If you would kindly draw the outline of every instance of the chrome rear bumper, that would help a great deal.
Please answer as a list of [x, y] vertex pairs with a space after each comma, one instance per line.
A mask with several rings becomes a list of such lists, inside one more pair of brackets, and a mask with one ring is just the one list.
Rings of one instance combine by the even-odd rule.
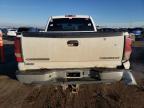
[[17, 75], [16, 73], [17, 78], [20, 82], [30, 84], [35, 83], [52, 84], [81, 84], [98, 83], [110, 83], [122, 80], [126, 82], [128, 84], [136, 84], [136, 82], [134, 78], [131, 73], [125, 70], [105, 71], [107, 70], [100, 72], [95, 71], [91, 71], [88, 69], [76, 69], [74, 70], [43, 70], [39, 70], [24, 72], [17, 72]]

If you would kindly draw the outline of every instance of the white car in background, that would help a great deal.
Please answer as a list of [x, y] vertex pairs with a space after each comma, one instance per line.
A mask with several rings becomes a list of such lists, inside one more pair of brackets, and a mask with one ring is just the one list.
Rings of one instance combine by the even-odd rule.
[[17, 30], [15, 29], [8, 29], [7, 36], [16, 36]]

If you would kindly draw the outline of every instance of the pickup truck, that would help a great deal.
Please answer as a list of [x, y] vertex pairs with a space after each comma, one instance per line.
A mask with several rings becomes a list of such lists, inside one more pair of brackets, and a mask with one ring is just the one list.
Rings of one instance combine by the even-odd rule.
[[[18, 70], [16, 75], [18, 80], [24, 83], [40, 83], [59, 84], [63, 83], [72, 84], [103, 83], [109, 83], [122, 80], [125, 78], [132, 84], [136, 84], [134, 78], [129, 70], [130, 66], [129, 61], [124, 59], [125, 47], [126, 38], [122, 32], [97, 32], [96, 26], [92, 18], [93, 17], [81, 15], [67, 15], [63, 16], [54, 16], [50, 17], [47, 24], [44, 32], [23, 32], [22, 35], [15, 37], [15, 53], [16, 59], [18, 63]], [[129, 76], [128, 78], [124, 76]]]

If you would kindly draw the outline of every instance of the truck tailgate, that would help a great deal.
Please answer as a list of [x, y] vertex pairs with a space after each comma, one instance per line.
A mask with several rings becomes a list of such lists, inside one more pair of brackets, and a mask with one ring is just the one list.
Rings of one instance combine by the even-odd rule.
[[123, 57], [124, 41], [124, 36], [120, 33], [103, 33], [83, 32], [75, 32], [73, 33], [67, 32], [65, 33], [23, 33], [23, 35], [21, 39], [22, 44], [22, 48], [24, 63], [29, 66], [30, 65], [34, 65], [30, 67], [35, 69], [44, 68], [50, 69], [51, 68], [73, 68], [102, 67], [112, 68], [121, 65], [122, 57]]

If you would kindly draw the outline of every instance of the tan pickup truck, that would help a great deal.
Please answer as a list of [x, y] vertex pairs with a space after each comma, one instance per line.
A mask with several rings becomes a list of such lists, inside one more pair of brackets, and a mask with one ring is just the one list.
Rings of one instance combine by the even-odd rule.
[[46, 83], [50, 84], [59, 83], [64, 83], [73, 84], [77, 83], [81, 84], [92, 83], [110, 83], [115, 81], [119, 81], [124, 79], [126, 81], [130, 84], [136, 84], [133, 77], [129, 70], [125, 70], [130, 68], [129, 61], [124, 59], [125, 47], [125, 38], [124, 34], [120, 32], [106, 33], [101, 33], [97, 32], [94, 22], [90, 16], [74, 15], [67, 15], [65, 16], [56, 16], [50, 17], [46, 26], [45, 32], [34, 32], [36, 33], [26, 32], [22, 33], [22, 35], [17, 36], [15, 40], [15, 55], [18, 63], [18, 67], [17, 76], [18, 80], [24, 83]]

